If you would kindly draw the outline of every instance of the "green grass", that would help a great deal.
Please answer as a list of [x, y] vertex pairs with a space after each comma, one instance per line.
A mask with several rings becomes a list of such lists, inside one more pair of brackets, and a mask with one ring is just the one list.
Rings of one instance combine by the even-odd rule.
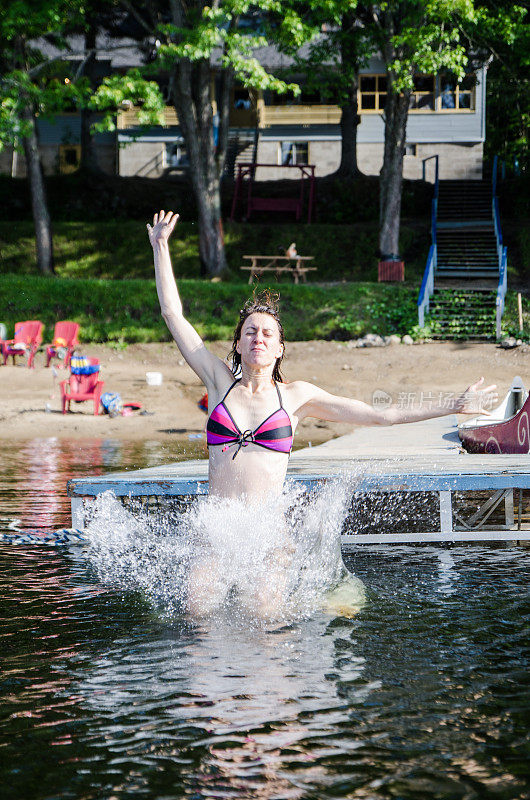
[[[71, 319], [81, 324], [81, 338], [83, 342], [109, 342], [120, 343], [162, 341], [169, 340], [170, 336], [160, 314], [154, 280], [127, 279], [115, 280], [79, 278], [48, 278], [36, 275], [11, 275], [0, 276], [0, 320], [8, 325], [8, 335], [12, 336], [15, 322], [26, 319], [40, 319], [45, 325], [45, 340], [50, 340], [56, 320]], [[302, 285], [284, 284], [280, 287], [282, 316], [287, 340], [337, 339], [348, 340], [372, 332], [387, 335], [392, 333], [417, 335], [417, 287], [400, 284], [381, 284], [364, 282], [333, 285]], [[186, 316], [204, 338], [210, 340], [231, 338], [239, 309], [251, 293], [250, 287], [241, 283], [213, 283], [202, 280], [182, 279], [179, 283]], [[517, 335], [517, 309], [515, 292], [507, 295], [507, 309], [503, 324], [507, 333]], [[525, 314], [525, 338], [529, 339], [530, 323], [529, 296], [523, 299]]]
[[[368, 222], [348, 225], [255, 224], [227, 223], [225, 227], [226, 254], [229, 270], [228, 279], [232, 282], [247, 282], [248, 274], [239, 269], [244, 263], [243, 254], [276, 254], [295, 240], [299, 254], [313, 256], [317, 272], [309, 273], [309, 281], [377, 281], [377, 223]], [[153, 276], [152, 255], [144, 224], [138, 221], [115, 220], [108, 222], [54, 222], [53, 229], [57, 276], [64, 278], [149, 278]], [[16, 222], [0, 222], [0, 249], [3, 271], [24, 274], [36, 274], [34, 228], [29, 220]], [[171, 252], [176, 274], [181, 277], [199, 278], [198, 227], [194, 222], [182, 222], [178, 227], [171, 241]], [[401, 234], [401, 247], [405, 258], [407, 281], [421, 282], [429, 245], [429, 235], [426, 223], [403, 223]]]
[[[11, 335], [16, 321], [26, 319], [41, 319], [46, 325], [45, 337], [50, 338], [55, 320], [71, 319], [80, 323], [83, 342], [115, 341], [129, 342], [162, 341], [171, 338], [161, 317], [153, 280], [121, 280], [50, 278], [32, 275], [6, 275], [0, 278], [0, 305], [2, 317]], [[416, 287], [359, 283], [329, 286], [283, 284], [281, 288], [281, 308], [287, 338], [300, 340], [319, 339], [349, 339], [371, 331], [383, 333], [406, 333], [416, 323]], [[250, 287], [241, 283], [214, 283], [198, 280], [182, 279], [180, 289], [186, 316], [206, 340], [231, 338], [239, 309], [251, 293]]]

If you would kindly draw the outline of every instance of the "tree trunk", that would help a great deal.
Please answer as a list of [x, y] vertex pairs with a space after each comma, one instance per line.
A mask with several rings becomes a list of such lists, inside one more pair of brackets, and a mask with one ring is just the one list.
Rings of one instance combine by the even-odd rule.
[[29, 129], [28, 135], [23, 138], [23, 144], [27, 168], [27, 173], [30, 189], [36, 240], [37, 264], [39, 271], [45, 274], [54, 274], [52, 231], [40, 158], [37, 139], [34, 114], [28, 97], [23, 109], [22, 116]]
[[[80, 132], [81, 154], [81, 170], [98, 171], [97, 161], [96, 159], [93, 134], [91, 132], [91, 127], [94, 118], [92, 112], [86, 108], [82, 108], [80, 119], [81, 128]], [[95, 89], [93, 78], [93, 70], [96, 63], [96, 56], [95, 52], [96, 44], [96, 29], [92, 25], [85, 34], [85, 51], [90, 53], [87, 57], [81, 73], [89, 79], [92, 89]]]
[[[219, 164], [224, 162], [224, 153], [226, 149], [224, 129], [219, 131], [220, 152], [216, 154], [213, 133], [213, 116], [210, 92], [210, 65], [208, 60], [192, 63], [182, 59], [175, 67], [172, 76], [172, 98], [186, 145], [190, 172], [190, 179], [197, 203], [199, 222], [199, 250], [202, 273], [218, 276], [226, 269], [221, 212], [220, 175]], [[220, 124], [224, 128], [223, 118], [220, 114]]]
[[357, 156], [357, 131], [360, 120], [358, 113], [357, 86], [357, 80], [349, 93], [349, 102], [341, 106], [341, 161], [337, 173], [338, 176], [344, 178], [354, 178], [361, 174], [358, 167]]
[[380, 175], [380, 223], [379, 244], [381, 260], [399, 260], [399, 241], [403, 162], [406, 139], [406, 131], [410, 93], [397, 94], [392, 91], [391, 75], [387, 74], [388, 91], [385, 109], [385, 129], [384, 160]]
[[228, 144], [230, 105], [230, 93], [233, 81], [233, 73], [227, 69], [223, 69], [220, 74], [219, 89], [217, 97], [218, 121], [218, 131], [216, 148], [215, 153], [218, 173], [221, 177], [224, 171]]
[[346, 100], [341, 103], [341, 161], [336, 175], [345, 178], [355, 178], [360, 174], [357, 161], [357, 131], [360, 120], [358, 113], [358, 80], [359, 64], [358, 41], [355, 31], [357, 21], [354, 13], [349, 12], [342, 15], [341, 22], [341, 36], [340, 41], [341, 61], [344, 73], [353, 76], [348, 88]]

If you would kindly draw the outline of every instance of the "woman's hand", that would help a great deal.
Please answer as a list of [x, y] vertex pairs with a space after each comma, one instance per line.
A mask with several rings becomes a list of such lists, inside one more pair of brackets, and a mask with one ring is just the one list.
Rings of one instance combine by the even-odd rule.
[[455, 400], [454, 408], [452, 410], [456, 413], [482, 415], [491, 416], [491, 409], [498, 398], [495, 384], [484, 388], [479, 388], [484, 382], [484, 377], [481, 377], [479, 381], [471, 385], [459, 396]]
[[166, 243], [172, 233], [179, 218], [179, 214], [170, 211], [166, 213], [162, 209], [159, 213], [155, 213], [153, 219], [153, 226], [147, 223], [147, 229], [151, 246], [154, 248], [157, 244]]

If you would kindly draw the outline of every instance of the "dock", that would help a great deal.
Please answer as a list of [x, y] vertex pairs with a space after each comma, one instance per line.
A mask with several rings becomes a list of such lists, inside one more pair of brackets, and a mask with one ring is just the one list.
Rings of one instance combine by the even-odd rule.
[[[410, 530], [418, 525], [402, 523], [403, 530], [394, 530], [394, 526], [376, 525], [377, 530], [355, 530], [355, 514], [345, 526], [341, 539], [345, 545], [393, 543], [485, 541], [530, 541], [530, 523], [526, 509], [530, 504], [530, 455], [469, 455], [462, 450], [458, 436], [456, 417], [449, 416], [422, 422], [390, 427], [364, 428], [314, 447], [307, 447], [292, 453], [286, 478], [310, 489], [328, 481], [340, 479], [351, 481], [352, 509], [360, 499], [393, 503], [399, 495], [402, 506], [425, 506], [429, 502], [435, 509], [436, 525], [432, 524], [432, 513], [424, 530]], [[71, 480], [68, 485], [68, 493], [71, 499], [73, 527], [83, 529], [89, 505], [99, 493], [109, 491], [126, 502], [134, 499], [151, 503], [192, 502], [197, 495], [206, 495], [208, 490], [208, 463], [205, 459], [169, 464], [164, 466]]]

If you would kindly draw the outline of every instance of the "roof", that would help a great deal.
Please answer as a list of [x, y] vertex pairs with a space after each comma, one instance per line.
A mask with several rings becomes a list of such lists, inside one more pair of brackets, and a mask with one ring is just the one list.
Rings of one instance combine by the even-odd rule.
[[[96, 41], [97, 51], [96, 56], [97, 60], [111, 62], [112, 67], [123, 69], [142, 65], [146, 63], [146, 57], [149, 45], [143, 46], [133, 39], [129, 38], [118, 38], [99, 33]], [[68, 48], [65, 49], [43, 38], [33, 41], [33, 45], [47, 57], [80, 62], [86, 57], [84, 38], [81, 34], [68, 37]]]
[[[146, 40], [144, 45], [131, 38], [114, 37], [105, 33], [99, 33], [96, 41], [97, 51], [96, 56], [97, 60], [110, 62], [112, 67], [121, 69], [141, 66], [146, 64], [149, 59], [149, 53], [155, 50], [155, 41]], [[68, 49], [63, 49], [44, 37], [34, 41], [33, 45], [47, 57], [81, 62], [86, 56], [86, 52], [84, 48], [84, 38], [81, 34], [68, 37]], [[281, 52], [274, 46], [267, 46], [253, 50], [253, 57], [257, 59], [262, 66], [269, 70], [277, 70], [286, 68], [294, 64], [294, 58]], [[221, 55], [221, 48], [214, 48], [211, 59], [212, 63], [219, 63]], [[299, 55], [303, 57], [309, 53], [309, 43], [299, 49]]]

